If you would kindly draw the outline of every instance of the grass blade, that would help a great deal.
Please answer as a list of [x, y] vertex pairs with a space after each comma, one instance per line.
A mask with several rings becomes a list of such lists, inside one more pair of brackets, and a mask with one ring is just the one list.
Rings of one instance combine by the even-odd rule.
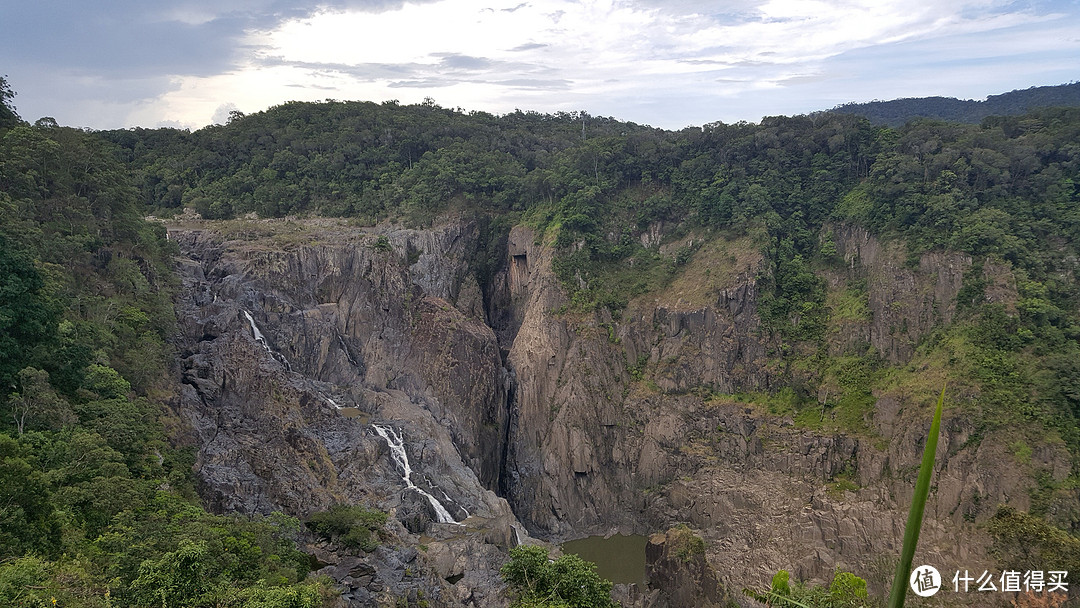
[[927, 439], [906, 527], [901, 556], [894, 579], [888, 604], [888, 608], [902, 608], [908, 588], [909, 575], [920, 531], [934, 465], [945, 393], [943, 386], [935, 411], [929, 435]]
[[785, 607], [783, 606], [798, 608], [811, 608], [811, 607], [788, 597], [782, 595], [770, 590], [766, 590], [760, 592], [744, 589], [744, 594], [759, 602], [764, 603], [770, 606]]

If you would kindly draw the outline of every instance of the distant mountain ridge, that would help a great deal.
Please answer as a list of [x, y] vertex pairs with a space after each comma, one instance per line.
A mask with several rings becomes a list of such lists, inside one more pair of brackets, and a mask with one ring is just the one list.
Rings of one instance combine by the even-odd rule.
[[1051, 107], [1080, 106], [1080, 81], [1067, 84], [1036, 87], [990, 96], [984, 101], [966, 100], [944, 97], [905, 98], [888, 101], [875, 101], [863, 103], [848, 103], [837, 106], [829, 111], [837, 113], [864, 115], [873, 123], [899, 127], [913, 118], [933, 118], [951, 122], [978, 123], [987, 116], [1023, 114], [1036, 108]]

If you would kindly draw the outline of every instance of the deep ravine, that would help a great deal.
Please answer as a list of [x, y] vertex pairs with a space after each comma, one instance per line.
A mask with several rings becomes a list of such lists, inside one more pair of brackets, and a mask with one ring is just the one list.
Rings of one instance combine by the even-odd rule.
[[[836, 567], [855, 571], [879, 591], [888, 579], [888, 560], [899, 545], [923, 423], [895, 396], [882, 395], [871, 423], [878, 438], [811, 432], [731, 400], [703, 398], [695, 387], [706, 386], [719, 393], [767, 389], [777, 381], [757, 312], [755, 254], [750, 251], [716, 294], [701, 302], [666, 294], [634, 300], [618, 320], [600, 313], [561, 313], [567, 300], [551, 269], [552, 252], [524, 227], [510, 232], [504, 264], [487, 285], [479, 285], [467, 262], [477, 243], [477, 227], [462, 220], [424, 230], [352, 228], [329, 220], [313, 220], [308, 241], [226, 237], [210, 223], [176, 224], [169, 231], [181, 249], [180, 352], [184, 387], [175, 405], [187, 441], [198, 447], [197, 469], [207, 501], [217, 510], [266, 513], [278, 509], [301, 517], [337, 502], [361, 503], [389, 511], [401, 548], [423, 539], [427, 551], [395, 553], [399, 562], [410, 553], [424, 575], [414, 582], [380, 566], [382, 593], [399, 592], [414, 583], [442, 605], [491, 606], [506, 601], [496, 573], [510, 547], [532, 536], [552, 541], [613, 532], [651, 534], [685, 522], [705, 537], [707, 564], [730, 589], [762, 585], [781, 567], [802, 579], [826, 579]], [[981, 523], [990, 514], [979, 504], [1024, 503], [1030, 480], [1000, 464], [1004, 439], [992, 436], [971, 447], [972, 423], [958, 418], [945, 421], [936, 490], [929, 503], [919, 556], [947, 568], [991, 567]], [[866, 233], [844, 232], [837, 238], [842, 255], [851, 256], [850, 276], [870, 277], [871, 301], [892, 302], [889, 314], [911, 314], [908, 332], [924, 331], [934, 310], [948, 315], [956, 277], [971, 260], [930, 255], [914, 270]], [[1052, 475], [1069, 474], [1068, 454], [1051, 450], [1037, 456]], [[909, 352], [905, 335], [878, 338], [883, 351], [901, 360]], [[649, 583], [656, 590], [686, 578], [672, 573]], [[381, 592], [348, 587], [357, 602]], [[850, 332], [881, 335], [871, 323]], [[843, 475], [852, 486], [836, 492], [834, 481]], [[373, 245], [382, 236], [390, 249]]]

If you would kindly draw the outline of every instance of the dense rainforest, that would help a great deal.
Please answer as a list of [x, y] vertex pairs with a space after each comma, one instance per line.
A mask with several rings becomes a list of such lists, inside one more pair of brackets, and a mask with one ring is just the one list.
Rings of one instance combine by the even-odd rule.
[[[743, 239], [764, 255], [757, 273], [762, 323], [772, 339], [771, 364], [783, 381], [769, 390], [735, 395], [812, 429], [872, 435], [865, 422], [876, 389], [901, 385], [931, 396], [947, 379], [956, 407], [985, 430], [1015, 428], [1018, 459], [1038, 440], [1065, 443], [1075, 458], [1073, 472], [1064, 482], [1043, 475], [1023, 525], [1037, 529], [1047, 552], [1062, 551], [1080, 568], [1080, 507], [1075, 502], [1080, 433], [1080, 108], [1043, 109], [1017, 116], [988, 116], [976, 125], [916, 119], [894, 129], [845, 113], [763, 118], [759, 123], [713, 124], [671, 132], [580, 112], [487, 114], [443, 108], [434, 103], [292, 102], [200, 130], [144, 129], [91, 132], [62, 127], [46, 117], [30, 126], [17, 116], [6, 84], [0, 90], [0, 374], [4, 417], [0, 430], [0, 601], [19, 606], [317, 606], [330, 594], [326, 581], [304, 579], [310, 566], [295, 542], [306, 533], [298, 520], [284, 516], [244, 518], [207, 513], [199, 504], [191, 448], [169, 441], [177, 421], [169, 412], [174, 247], [146, 216], [171, 217], [190, 209], [206, 218], [317, 216], [348, 218], [359, 226], [381, 223], [428, 225], [448, 215], [469, 215], [483, 228], [484, 243], [471, 262], [477, 277], [491, 276], [504, 260], [510, 226], [528, 224], [558, 252], [552, 265], [570, 299], [562, 314], [609, 313], [616, 320], [634, 298], [669, 287], [695, 256], [714, 255], [708, 244], [719, 236]], [[923, 252], [950, 250], [971, 256], [953, 323], [938, 327], [916, 345], [910, 362], [898, 366], [868, 344], [837, 344], [833, 320], [867, 316], [867, 286], [852, 282], [830, 292], [825, 276], [851, 262], [837, 253], [837, 232], [852, 225], [904, 243], [914, 266]], [[1014, 276], [1016, 300], [987, 298], [1001, 267]], [[1001, 547], [1019, 542], [1014, 529], [998, 526]], [[648, 377], [644, 361], [628, 363], [632, 377]], [[646, 238], [656, 226], [664, 226], [662, 240]]]
[[[173, 130], [131, 130], [99, 134], [122, 147], [145, 211], [164, 215], [189, 206], [210, 219], [253, 213], [263, 218], [301, 213], [351, 217], [362, 223], [391, 220], [423, 224], [446, 212], [475, 213], [489, 221], [492, 244], [476, 269], [487, 272], [500, 257], [497, 244], [511, 223], [526, 222], [549, 234], [561, 252], [554, 266], [578, 309], [607, 308], [617, 314], [633, 296], [663, 287], [696, 251], [688, 242], [669, 259], [637, 238], [654, 222], [667, 222], [683, 231], [725, 231], [749, 234], [766, 251], [769, 267], [761, 271], [765, 322], [784, 342], [780, 358], [800, 357], [817, 373], [803, 376], [811, 384], [838, 373], [865, 393], [883, 369], [871, 351], [842, 362], [826, 355], [826, 316], [839, 313], [826, 303], [823, 283], [814, 270], [838, 263], [829, 231], [841, 222], [862, 225], [874, 233], [905, 239], [913, 259], [923, 251], [948, 248], [979, 259], [962, 293], [963, 323], [943, 329], [924, 346], [926, 357], [943, 348], [962, 350], [971, 367], [958, 381], [978, 385], [979, 404], [1002, 416], [1046, 422], [1077, 446], [1076, 417], [1080, 415], [1080, 326], [1077, 314], [1077, 245], [1080, 241], [1079, 110], [1047, 110], [1017, 117], [990, 117], [978, 126], [916, 120], [900, 129], [877, 127], [853, 115], [766, 117], [758, 124], [715, 124], [669, 132], [581, 113], [554, 115], [518, 112], [503, 116], [447, 110], [432, 103], [406, 107], [393, 103], [328, 102], [320, 104], [291, 103], [192, 133]], [[980, 273], [984, 261], [1001, 261], [1016, 273], [1020, 297], [1014, 315], [978, 296], [986, 286]], [[817, 388], [791, 377], [796, 402]]]
[[285, 607], [320, 606], [325, 591], [323, 581], [304, 582], [309, 558], [294, 545], [301, 523], [285, 516], [253, 519], [208, 514], [199, 503], [192, 473], [193, 449], [169, 443], [169, 426], [176, 424], [163, 405], [171, 389], [169, 341], [175, 324], [171, 298], [176, 286], [170, 260], [172, 250], [160, 225], [146, 223], [128, 172], [115, 147], [97, 135], [43, 121], [34, 126], [22, 123], [13, 111], [6, 88], [0, 130], [0, 382], [3, 388], [4, 417], [0, 442], [0, 604], [7, 606], [176, 606], [197, 597], [201, 605]]
[[894, 100], [844, 104], [833, 108], [832, 112], [855, 114], [868, 118], [872, 123], [898, 127], [915, 118], [926, 118], [945, 121], [977, 124], [989, 116], [1022, 115], [1040, 108], [1074, 106], [1080, 104], [1080, 82], [1061, 85], [1037, 87], [990, 96], [981, 101], [941, 97], [907, 98]]

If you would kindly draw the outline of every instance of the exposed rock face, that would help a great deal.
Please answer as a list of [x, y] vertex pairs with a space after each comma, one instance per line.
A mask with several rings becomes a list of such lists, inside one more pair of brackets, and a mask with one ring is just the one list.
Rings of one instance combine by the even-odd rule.
[[[651, 533], [684, 521], [702, 532], [706, 552], [692, 572], [675, 569], [662, 548], [656, 548], [657, 588], [628, 592], [627, 601], [656, 606], [666, 581], [681, 589], [712, 589], [710, 567], [728, 588], [764, 587], [780, 567], [798, 578], [828, 580], [837, 566], [866, 577], [876, 593], [889, 584], [929, 423], [921, 395], [882, 394], [869, 424], [880, 436], [861, 437], [796, 429], [791, 420], [730, 399], [702, 395], [771, 388], [780, 374], [758, 315], [756, 278], [761, 258], [753, 251], [731, 253], [731, 270], [694, 298], [659, 296], [632, 301], [623, 315], [563, 313], [566, 297], [551, 269], [553, 252], [525, 227], [510, 232], [505, 264], [488, 285], [479, 286], [465, 263], [478, 239], [472, 224], [461, 222], [423, 231], [327, 229], [305, 246], [225, 239], [199, 230], [171, 231], [186, 255], [181, 316], [184, 390], [176, 409], [199, 447], [197, 467], [212, 505], [223, 510], [304, 514], [338, 501], [363, 502], [394, 510], [403, 537], [423, 531], [434, 539], [416, 560], [434, 605], [496, 605], [504, 601], [495, 572], [522, 523], [536, 536], [554, 540], [612, 531]], [[909, 361], [918, 340], [955, 313], [955, 298], [972, 260], [954, 253], [927, 254], [908, 266], [906, 252], [854, 228], [840, 228], [835, 241], [848, 266], [829, 278], [838, 285], [865, 278], [868, 315], [847, 324], [836, 348], [868, 343], [893, 362]], [[980, 525], [999, 503], [1028, 506], [1031, 475], [1010, 464], [1007, 437], [990, 434], [973, 441], [979, 425], [956, 412], [943, 424], [935, 480], [916, 560], [948, 569], [993, 568]], [[405, 486], [383, 440], [372, 433], [369, 420], [392, 425], [404, 434], [416, 484], [438, 498], [456, 519], [474, 515], [470, 529], [436, 523], [427, 500]], [[358, 602], [378, 597], [359, 562], [339, 556], [332, 570]], [[1064, 480], [1072, 470], [1066, 449], [1046, 445], [1033, 452], [1031, 466]], [[984, 267], [988, 296], [1007, 308], [1016, 301], [1008, 269]], [[383, 585], [398, 576], [368, 562]], [[264, 340], [258, 342], [244, 312], [250, 313]], [[388, 563], [414, 563], [398, 552]], [[400, 580], [392, 592], [409, 591]]]
[[854, 275], [866, 277], [871, 319], [860, 329], [864, 339], [892, 363], [901, 363], [910, 359], [919, 340], [937, 324], [951, 321], [956, 309], [956, 297], [960, 290], [964, 274], [972, 262], [970, 256], [953, 252], [929, 252], [918, 256], [916, 265], [909, 265], [907, 247], [900, 241], [883, 242], [872, 236], [863, 228], [856, 226], [844, 226], [835, 231], [837, 248]]
[[706, 559], [703, 540], [686, 527], [677, 527], [651, 536], [646, 547], [646, 559], [647, 577], [649, 586], [660, 590], [659, 605], [665, 605], [671, 608], [707, 608], [736, 605], [731, 595], [719, 582], [711, 566]]
[[[184, 286], [178, 308], [181, 328], [182, 390], [175, 408], [198, 452], [196, 466], [207, 500], [215, 510], [265, 513], [279, 509], [299, 517], [337, 502], [370, 504], [395, 513], [403, 534], [425, 532], [441, 555], [471, 555], [472, 565], [430, 568], [462, 571], [463, 581], [423, 583], [434, 605], [494, 605], [491, 594], [498, 591], [497, 570], [512, 543], [517, 523], [506, 502], [484, 487], [497, 487], [505, 433], [507, 383], [493, 332], [483, 323], [479, 288], [465, 270], [465, 260], [475, 240], [471, 225], [462, 223], [431, 231], [385, 231], [378, 235], [329, 227], [319, 233], [321, 244], [274, 248], [255, 241], [229, 240], [206, 230], [172, 230], [171, 235], [186, 256], [180, 263]], [[371, 431], [370, 420], [394, 427], [404, 438], [414, 483], [437, 498], [457, 521], [471, 517], [465, 526], [436, 523], [431, 503], [418, 491], [406, 490], [401, 467], [391, 458], [386, 441]], [[420, 585], [420, 579], [392, 582], [384, 572], [373, 586], [350, 588], [362, 606], [378, 588], [392, 595]], [[338, 569], [359, 567], [342, 561]]]
[[[731, 587], [766, 586], [777, 569], [786, 568], [799, 578], [828, 581], [837, 566], [860, 574], [878, 594], [891, 582], [891, 560], [898, 552], [930, 415], [915, 395], [884, 394], [872, 422], [882, 437], [875, 439], [797, 430], [789, 420], [730, 400], [704, 400], [692, 393], [701, 388], [723, 392], [769, 389], [774, 373], [767, 359], [771, 346], [756, 314], [756, 266], [736, 273], [700, 307], [660, 300], [632, 303], [621, 320], [599, 315], [556, 314], [566, 301], [550, 268], [551, 253], [520, 227], [509, 239], [520, 244], [515, 254], [528, 262], [526, 284], [523, 265], [516, 274], [505, 305], [518, 307], [516, 332], [499, 333], [516, 381], [503, 492], [520, 518], [539, 536], [566, 537], [617, 530], [646, 533], [685, 521], [703, 531], [709, 561]], [[1008, 461], [1005, 436], [991, 434], [971, 443], [976, 423], [959, 416], [947, 420], [940, 442], [935, 492], [931, 496], [917, 559], [951, 568], [994, 567], [987, 553], [988, 539], [978, 526], [1000, 503], [1027, 506], [1031, 477]], [[916, 269], [906, 267], [897, 245], [885, 245], [854, 228], [836, 239], [858, 277], [867, 277], [871, 316], [862, 327], [867, 341], [896, 362], [910, 359], [915, 343], [936, 323], [949, 321], [969, 258], [943, 253], [923, 255]], [[1037, 467], [1067, 475], [1069, 458], [1064, 448], [1049, 450]], [[853, 480], [854, 491], [833, 483], [838, 477]], [[653, 382], [635, 381], [633, 371]]]

